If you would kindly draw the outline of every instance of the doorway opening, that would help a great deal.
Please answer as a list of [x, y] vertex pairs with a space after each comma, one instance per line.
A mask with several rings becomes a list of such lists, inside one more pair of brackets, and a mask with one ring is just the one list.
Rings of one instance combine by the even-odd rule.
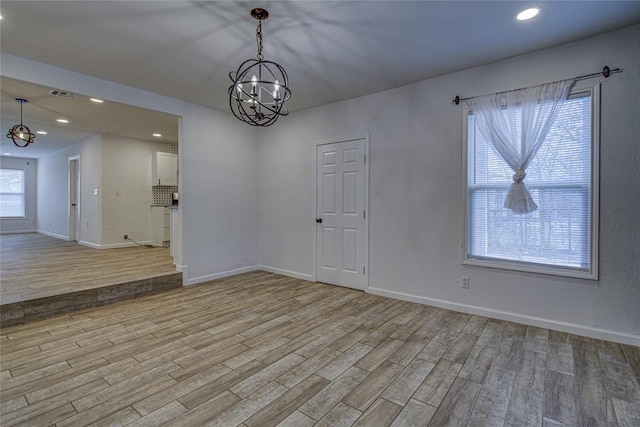
[[80, 194], [80, 155], [69, 157], [69, 208], [68, 212], [69, 224], [69, 241], [80, 242]]

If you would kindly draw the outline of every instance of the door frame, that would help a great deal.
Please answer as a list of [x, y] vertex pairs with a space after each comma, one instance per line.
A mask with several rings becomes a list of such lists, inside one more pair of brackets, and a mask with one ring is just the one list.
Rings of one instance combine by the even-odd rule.
[[370, 216], [369, 205], [369, 165], [370, 161], [369, 154], [369, 133], [358, 136], [338, 138], [328, 140], [316, 141], [313, 145], [313, 157], [314, 167], [312, 168], [313, 174], [313, 189], [311, 193], [313, 196], [313, 209], [310, 221], [312, 232], [312, 240], [313, 244], [312, 249], [313, 256], [312, 277], [312, 281], [317, 282], [317, 227], [315, 220], [317, 213], [317, 178], [318, 172], [317, 167], [318, 161], [317, 156], [318, 150], [318, 146], [352, 141], [357, 140], [364, 140], [364, 153], [365, 157], [364, 168], [364, 207], [365, 211], [364, 226], [364, 242], [365, 248], [364, 250], [365, 258], [363, 262], [365, 271], [364, 276], [364, 284], [363, 291], [367, 294], [369, 287], [369, 220]]
[[[69, 177], [68, 182], [68, 211], [69, 241], [73, 241], [80, 242], [81, 220], [81, 199], [80, 182], [81, 178], [79, 173], [80, 167], [80, 154], [68, 157], [68, 173]], [[72, 216], [72, 196], [74, 193], [78, 201], [76, 208], [77, 215]], [[77, 228], [78, 233], [75, 232]]]

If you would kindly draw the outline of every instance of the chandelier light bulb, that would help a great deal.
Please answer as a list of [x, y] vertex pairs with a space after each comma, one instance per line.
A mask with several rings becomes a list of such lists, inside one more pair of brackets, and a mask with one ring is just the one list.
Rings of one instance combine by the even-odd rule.
[[241, 83], [237, 84], [237, 95], [239, 100], [242, 101], [243, 99], [243, 87]]
[[280, 85], [278, 80], [275, 80], [274, 87], [273, 97], [275, 101], [279, 101], [280, 97]]

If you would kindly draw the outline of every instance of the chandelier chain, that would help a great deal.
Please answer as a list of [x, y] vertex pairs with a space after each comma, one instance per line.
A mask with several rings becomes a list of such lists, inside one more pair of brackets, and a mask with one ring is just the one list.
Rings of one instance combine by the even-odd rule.
[[264, 57], [262, 53], [263, 46], [262, 25], [262, 21], [259, 21], [258, 26], [256, 31], [257, 51], [258, 51], [257, 55], [257, 59], [261, 61], [262, 61]]

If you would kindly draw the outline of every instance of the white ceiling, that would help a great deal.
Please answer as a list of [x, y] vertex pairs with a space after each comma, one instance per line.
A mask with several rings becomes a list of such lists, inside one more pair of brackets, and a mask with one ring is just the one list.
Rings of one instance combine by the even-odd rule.
[[[1, 118], [0, 155], [10, 155], [20, 157], [39, 158], [85, 139], [94, 134], [111, 134], [141, 140], [150, 140], [178, 144], [178, 117], [170, 114], [149, 110], [109, 101], [99, 104], [91, 101], [89, 97], [77, 94], [70, 98], [54, 96], [49, 93], [53, 88], [42, 86], [0, 76], [1, 100], [0, 108]], [[37, 135], [34, 143], [25, 148], [17, 148], [10, 139], [5, 136], [14, 125], [20, 123], [20, 105], [14, 98], [23, 98], [29, 101], [23, 105], [23, 123], [34, 133], [38, 131], [46, 131], [47, 135]], [[68, 119], [69, 123], [63, 124], [56, 122], [58, 118]], [[153, 137], [152, 133], [160, 133], [162, 137]]]
[[[263, 25], [265, 58], [279, 63], [287, 70], [293, 95], [289, 107], [293, 111], [381, 91], [436, 76], [577, 40], [640, 22], [640, 1], [259, 1], [1, 1], [1, 51], [116, 82], [227, 111], [229, 74], [243, 61], [256, 55], [255, 32], [257, 22], [250, 17], [252, 7], [265, 7], [271, 16]], [[530, 22], [516, 22], [515, 14], [529, 5], [542, 6], [542, 13]]]

